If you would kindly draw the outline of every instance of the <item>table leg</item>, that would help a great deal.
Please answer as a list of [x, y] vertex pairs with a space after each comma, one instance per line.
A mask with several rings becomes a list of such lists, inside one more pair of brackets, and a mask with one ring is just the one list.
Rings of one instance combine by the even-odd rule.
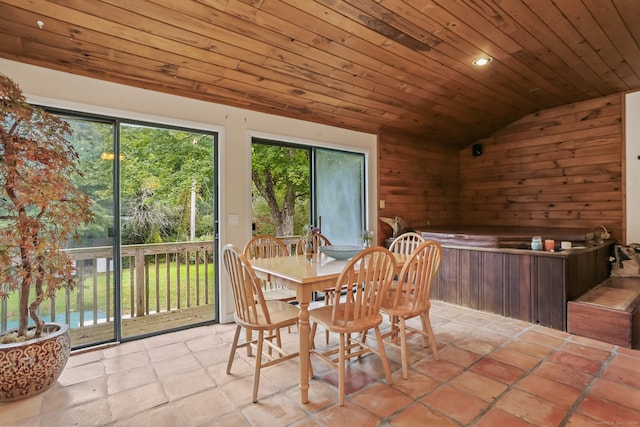
[[300, 302], [299, 327], [299, 341], [300, 391], [301, 403], [308, 403], [309, 375], [310, 354], [309, 337], [310, 333], [309, 312], [308, 310], [309, 302]]

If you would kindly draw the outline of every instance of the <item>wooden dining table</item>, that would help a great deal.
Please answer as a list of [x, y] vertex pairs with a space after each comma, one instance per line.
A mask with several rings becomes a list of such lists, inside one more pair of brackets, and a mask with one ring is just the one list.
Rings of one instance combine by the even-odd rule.
[[[321, 253], [316, 253], [311, 260], [307, 261], [304, 255], [294, 255], [290, 256], [258, 259], [251, 260], [251, 264], [257, 276], [271, 282], [291, 289], [295, 289], [300, 310], [299, 319], [299, 340], [300, 396], [302, 404], [308, 402], [310, 352], [310, 338], [309, 305], [313, 299], [314, 292], [321, 291], [335, 286], [338, 276], [349, 261], [333, 259]], [[408, 255], [394, 254], [396, 261], [396, 270], [400, 270]]]

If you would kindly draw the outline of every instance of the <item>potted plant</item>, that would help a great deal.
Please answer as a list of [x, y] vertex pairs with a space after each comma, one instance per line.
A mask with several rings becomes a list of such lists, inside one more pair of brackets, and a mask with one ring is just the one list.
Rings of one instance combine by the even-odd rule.
[[[0, 337], [0, 400], [12, 400], [32, 395], [44, 390], [57, 379], [69, 355], [70, 345], [67, 324], [47, 324], [39, 317], [39, 306], [43, 301], [53, 298], [58, 289], [74, 287], [74, 265], [63, 249], [68, 240], [77, 236], [78, 227], [93, 219], [90, 199], [72, 181], [72, 176], [78, 173], [78, 155], [67, 138], [71, 135], [71, 127], [60, 118], [28, 104], [19, 86], [6, 76], [0, 74], [0, 298], [7, 298], [11, 292], [19, 292], [19, 324], [16, 330], [3, 332]], [[46, 360], [48, 349], [61, 350], [50, 361]], [[57, 369], [54, 378], [40, 379], [40, 374], [47, 374]], [[40, 341], [54, 338], [42, 348], [36, 348]], [[22, 374], [26, 374], [26, 378], [18, 378]]]

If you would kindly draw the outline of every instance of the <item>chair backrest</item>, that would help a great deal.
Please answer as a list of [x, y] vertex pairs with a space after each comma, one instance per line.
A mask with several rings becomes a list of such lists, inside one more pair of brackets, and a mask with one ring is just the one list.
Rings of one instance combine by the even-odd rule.
[[291, 255], [286, 245], [279, 239], [273, 236], [267, 235], [256, 235], [244, 246], [243, 255], [249, 260], [253, 259], [270, 258]]
[[[331, 245], [330, 240], [325, 236], [320, 233], [314, 233], [312, 238], [313, 248], [313, 253], [319, 253], [319, 247], [324, 246]], [[303, 254], [304, 252], [305, 241], [301, 237], [298, 241], [296, 245], [296, 254]]]
[[332, 324], [339, 326], [346, 326], [372, 323], [380, 315], [379, 311], [383, 300], [392, 282], [394, 275], [395, 259], [393, 254], [387, 249], [380, 246], [376, 246], [364, 250], [350, 260], [345, 266], [337, 279], [335, 291], [337, 295], [346, 290], [345, 299], [335, 298], [332, 315]]
[[442, 259], [442, 250], [441, 246], [438, 242], [431, 240], [427, 240], [419, 245], [404, 263], [401, 271], [398, 275], [398, 279], [393, 289], [393, 308], [407, 310], [418, 313], [424, 311], [429, 307], [430, 289]]
[[390, 245], [389, 250], [394, 253], [401, 254], [411, 254], [419, 245], [425, 241], [424, 237], [420, 234], [415, 232], [406, 232], [397, 237]]
[[231, 244], [224, 245], [222, 257], [224, 265], [231, 283], [232, 287], [235, 305], [235, 313], [236, 321], [247, 326], [254, 326], [268, 324], [272, 323], [270, 317], [259, 280], [249, 262], [236, 246]]

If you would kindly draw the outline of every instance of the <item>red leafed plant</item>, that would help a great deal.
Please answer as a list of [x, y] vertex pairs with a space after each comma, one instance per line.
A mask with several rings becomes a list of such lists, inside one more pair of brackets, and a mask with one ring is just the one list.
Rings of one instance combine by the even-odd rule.
[[70, 259], [62, 249], [70, 238], [76, 238], [78, 226], [92, 221], [91, 200], [70, 180], [74, 174], [78, 174], [78, 155], [67, 138], [71, 135], [71, 129], [67, 122], [52, 114], [28, 104], [19, 86], [5, 75], [0, 75], [0, 297], [5, 298], [12, 292], [19, 291], [19, 327], [17, 333], [18, 338], [28, 336], [30, 316], [35, 324], [33, 337], [40, 337], [45, 323], [38, 315], [39, 305], [45, 300], [53, 297], [58, 289], [74, 286], [74, 268]]

